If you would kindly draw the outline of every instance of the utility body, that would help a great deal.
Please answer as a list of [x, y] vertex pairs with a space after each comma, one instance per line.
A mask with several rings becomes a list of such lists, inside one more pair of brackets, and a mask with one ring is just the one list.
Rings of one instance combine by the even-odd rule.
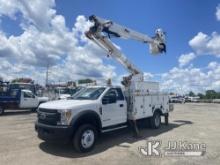
[[143, 73], [137, 69], [115, 45], [111, 42], [110, 37], [116, 37], [136, 40], [150, 45], [150, 50], [152, 54], [166, 52], [165, 35], [161, 29], [157, 30], [155, 37], [150, 37], [114, 23], [111, 21], [100, 18], [92, 15], [89, 19], [93, 24], [85, 35], [91, 40], [105, 50], [108, 55], [122, 64], [129, 72], [131, 74], [123, 79], [122, 83], [124, 87], [108, 85], [104, 86], [95, 86], [87, 87], [79, 92], [71, 100], [61, 100], [49, 102], [40, 105], [38, 111], [38, 119], [35, 124], [35, 128], [38, 133], [38, 137], [46, 141], [67, 142], [71, 141], [77, 151], [84, 152], [90, 151], [94, 146], [97, 138], [99, 134], [127, 127], [131, 123], [134, 127], [137, 133], [138, 131], [136, 122], [141, 121], [150, 122], [152, 128], [159, 128], [161, 124], [161, 116], [164, 116], [166, 124], [168, 124], [169, 111], [173, 109], [172, 104], [169, 103], [169, 98], [167, 94], [163, 94], [159, 92], [159, 84], [155, 82], [147, 82], [143, 80]]

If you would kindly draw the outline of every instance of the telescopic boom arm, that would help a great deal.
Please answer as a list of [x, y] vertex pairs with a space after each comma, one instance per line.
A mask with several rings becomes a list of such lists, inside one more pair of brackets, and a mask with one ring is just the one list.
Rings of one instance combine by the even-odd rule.
[[137, 40], [137, 41], [149, 44], [150, 48], [150, 53], [153, 54], [157, 54], [161, 53], [166, 52], [165, 34], [161, 29], [157, 29], [154, 37], [150, 37], [144, 34], [135, 31], [123, 26], [117, 24], [109, 20], [103, 19], [99, 17], [93, 15], [89, 17], [89, 20], [94, 23], [94, 25], [90, 27], [89, 31], [85, 33], [87, 37], [93, 41], [102, 48], [106, 51], [107, 51], [108, 55], [114, 58], [119, 62], [133, 75], [139, 74], [141, 73], [131, 62], [130, 63], [126, 57], [120, 50], [110, 39], [112, 37], [118, 37], [126, 39], [130, 39]]

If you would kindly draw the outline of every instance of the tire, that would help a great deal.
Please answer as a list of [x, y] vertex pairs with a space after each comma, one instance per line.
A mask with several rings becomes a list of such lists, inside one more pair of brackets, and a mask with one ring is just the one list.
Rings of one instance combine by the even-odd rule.
[[33, 108], [32, 107], [31, 112], [36, 112], [37, 110], [37, 108]]
[[82, 125], [77, 129], [73, 138], [73, 143], [74, 147], [77, 152], [83, 152], [83, 153], [91, 151], [94, 147], [97, 137], [97, 130], [93, 125], [89, 124], [85, 124], [83, 125]]
[[169, 115], [167, 113], [164, 118], [165, 118], [165, 125], [169, 125]]
[[0, 107], [0, 115], [1, 117], [4, 113], [4, 108], [2, 107]]
[[158, 111], [154, 112], [153, 118], [152, 116], [150, 119], [151, 128], [156, 129], [158, 129], [160, 127], [161, 123], [161, 116], [159, 112]]

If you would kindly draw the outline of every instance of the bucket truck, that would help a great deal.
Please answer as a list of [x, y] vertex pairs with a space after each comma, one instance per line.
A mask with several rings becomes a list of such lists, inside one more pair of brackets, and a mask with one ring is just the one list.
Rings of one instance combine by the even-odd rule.
[[161, 116], [165, 116], [165, 123], [168, 124], [168, 114], [173, 108], [169, 103], [168, 95], [159, 93], [159, 84], [152, 82], [144, 82], [143, 73], [132, 64], [110, 39], [114, 37], [129, 39], [133, 39], [150, 45], [150, 53], [155, 54], [166, 52], [165, 33], [160, 29], [156, 30], [156, 35], [152, 38], [140, 33], [115, 23], [111, 21], [100, 18], [93, 15], [88, 18], [93, 24], [85, 34], [89, 39], [105, 50], [108, 55], [115, 59], [125, 67], [130, 73], [129, 77], [124, 77], [122, 83], [125, 88], [118, 86], [109, 85], [101, 86], [95, 86], [87, 87], [81, 91], [71, 100], [64, 100], [54, 101], [42, 104], [38, 109], [38, 119], [35, 124], [35, 128], [38, 133], [39, 138], [45, 141], [53, 141], [72, 142], [75, 149], [80, 152], [89, 152], [94, 146], [98, 136], [103, 133], [120, 129], [127, 127], [131, 123], [136, 133], [138, 133], [136, 122], [143, 121], [146, 125], [150, 120], [151, 127], [156, 129], [160, 127], [161, 123]]

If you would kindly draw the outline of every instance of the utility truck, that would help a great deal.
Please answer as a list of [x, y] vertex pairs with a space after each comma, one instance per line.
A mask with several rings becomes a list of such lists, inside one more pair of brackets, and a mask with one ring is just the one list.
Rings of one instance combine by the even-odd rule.
[[89, 152], [94, 146], [98, 136], [102, 133], [120, 129], [127, 127], [131, 124], [135, 132], [138, 134], [137, 122], [141, 120], [145, 122], [150, 121], [151, 126], [156, 129], [160, 127], [161, 123], [161, 117], [164, 116], [166, 124], [168, 124], [169, 111], [173, 109], [171, 103], [170, 105], [168, 95], [159, 93], [159, 84], [152, 82], [145, 82], [143, 78], [143, 73], [138, 70], [120, 51], [111, 41], [111, 37], [118, 37], [132, 39], [150, 44], [150, 49], [153, 54], [161, 53], [166, 51], [165, 37], [164, 32], [160, 29], [156, 31], [156, 35], [152, 38], [117, 24], [111, 21], [100, 18], [93, 15], [88, 18], [93, 24], [85, 34], [89, 39], [93, 41], [106, 51], [108, 55], [115, 59], [123, 65], [131, 73], [128, 77], [124, 77], [122, 83], [125, 87], [115, 86], [110, 84], [102, 86], [95, 86], [87, 87], [70, 100], [62, 100], [45, 103], [40, 105], [38, 109], [38, 119], [35, 124], [35, 128], [38, 133], [38, 137], [44, 141], [65, 142], [72, 142], [76, 150], [80, 152]]

